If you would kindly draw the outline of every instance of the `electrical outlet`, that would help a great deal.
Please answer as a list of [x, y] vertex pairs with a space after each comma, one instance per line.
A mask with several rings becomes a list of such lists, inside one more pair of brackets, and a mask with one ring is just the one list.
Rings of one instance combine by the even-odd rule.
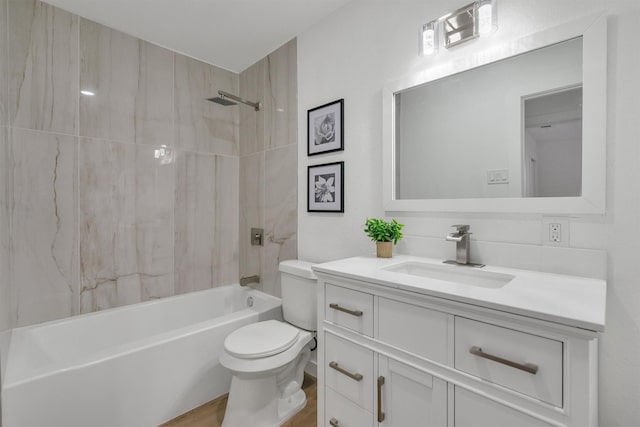
[[543, 217], [542, 222], [542, 244], [546, 246], [552, 246], [569, 247], [569, 222], [568, 218], [554, 217]]
[[562, 241], [562, 227], [560, 223], [550, 223], [549, 226], [549, 238], [550, 242], [557, 243], [561, 243]]

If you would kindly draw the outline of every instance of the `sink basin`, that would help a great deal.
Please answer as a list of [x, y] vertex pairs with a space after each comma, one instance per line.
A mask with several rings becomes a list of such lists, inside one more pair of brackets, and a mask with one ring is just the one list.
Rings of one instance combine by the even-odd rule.
[[397, 273], [450, 282], [457, 284], [462, 284], [487, 288], [501, 288], [514, 279], [514, 276], [506, 274], [484, 271], [471, 267], [466, 266], [444, 265], [440, 265], [421, 262], [410, 261], [382, 268], [383, 270]]

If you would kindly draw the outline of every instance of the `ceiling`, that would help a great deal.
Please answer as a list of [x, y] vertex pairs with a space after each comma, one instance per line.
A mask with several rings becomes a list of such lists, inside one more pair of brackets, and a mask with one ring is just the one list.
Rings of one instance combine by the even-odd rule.
[[45, 2], [120, 31], [234, 72], [241, 72], [285, 43], [352, 0], [44, 0]]

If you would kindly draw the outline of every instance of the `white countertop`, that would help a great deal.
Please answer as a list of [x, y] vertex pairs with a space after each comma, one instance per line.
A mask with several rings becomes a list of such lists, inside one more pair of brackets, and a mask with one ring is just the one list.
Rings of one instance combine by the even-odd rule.
[[600, 332], [604, 331], [606, 299], [606, 281], [580, 277], [491, 266], [481, 267], [482, 271], [513, 275], [514, 279], [501, 288], [489, 288], [440, 280], [385, 270], [383, 268], [406, 262], [419, 262], [433, 264], [454, 269], [469, 269], [474, 267], [446, 265], [440, 260], [402, 255], [395, 255], [389, 259], [370, 257], [356, 257], [314, 265], [313, 270], [317, 273], [339, 276], [426, 295], [475, 305], [579, 328]]

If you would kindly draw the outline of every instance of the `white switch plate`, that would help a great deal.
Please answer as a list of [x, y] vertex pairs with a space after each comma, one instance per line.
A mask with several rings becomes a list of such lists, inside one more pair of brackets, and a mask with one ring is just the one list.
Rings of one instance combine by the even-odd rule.
[[509, 173], [508, 169], [497, 169], [495, 170], [487, 170], [487, 184], [509, 184]]
[[543, 217], [542, 222], [542, 242], [543, 246], [569, 247], [569, 219], [561, 217]]

